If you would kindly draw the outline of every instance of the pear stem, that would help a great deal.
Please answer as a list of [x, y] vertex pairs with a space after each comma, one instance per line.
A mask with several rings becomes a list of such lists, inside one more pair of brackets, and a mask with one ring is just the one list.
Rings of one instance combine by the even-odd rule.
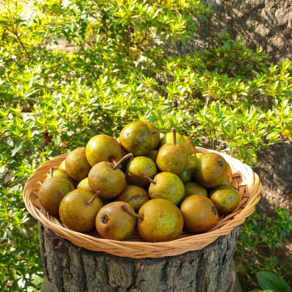
[[156, 129], [155, 131], [150, 132], [153, 134], [157, 133]]
[[50, 177], [53, 178], [53, 172], [54, 168], [52, 166], [50, 169]]
[[189, 141], [192, 151], [193, 155], [196, 156], [196, 150], [190, 137], [189, 138], [190, 140]]
[[133, 154], [132, 153], [128, 153], [130, 154], [125, 155], [119, 162], [114, 165], [113, 170], [116, 170], [119, 165], [126, 160], [130, 158], [134, 158]]
[[147, 179], [150, 181], [150, 182], [156, 185], [158, 183], [156, 181], [146, 176], [143, 177]]
[[176, 145], [176, 129], [174, 126], [171, 130], [173, 133], [173, 145]]
[[144, 218], [144, 217], [138, 214], [137, 214], [134, 212], [128, 209], [126, 205], [122, 205], [121, 208], [129, 214], [137, 218], [138, 219], [142, 220], [143, 222]]
[[96, 191], [95, 195], [85, 204], [87, 205], [91, 205], [92, 202], [100, 195], [100, 191]]
[[[110, 158], [110, 162], [114, 164], [115, 165], [118, 163], [112, 158]], [[119, 169], [120, 168], [123, 166], [119, 165]]]

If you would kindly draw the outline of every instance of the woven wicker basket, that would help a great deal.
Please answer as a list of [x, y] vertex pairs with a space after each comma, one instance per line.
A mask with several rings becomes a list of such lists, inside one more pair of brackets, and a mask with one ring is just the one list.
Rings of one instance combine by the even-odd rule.
[[[136, 259], [143, 258], [157, 258], [182, 254], [189, 251], [199, 250], [203, 248], [214, 241], [219, 237], [229, 234], [233, 228], [243, 223], [247, 217], [253, 213], [255, 206], [260, 199], [261, 184], [259, 180], [258, 175], [254, 173], [250, 167], [231, 157], [225, 154], [218, 153], [223, 156], [230, 165], [233, 172], [233, 180], [232, 185], [236, 188], [238, 188], [241, 199], [239, 206], [229, 215], [220, 217], [216, 226], [209, 231], [203, 234], [193, 235], [186, 232], [182, 233], [178, 240], [167, 242], [151, 243], [143, 241], [136, 230], [126, 241], [118, 241], [101, 238], [96, 231], [88, 234], [83, 234], [70, 230], [61, 223], [59, 219], [51, 215], [41, 207], [37, 197], [38, 190], [42, 182], [45, 178], [51, 167], [57, 168], [64, 159], [66, 158], [67, 154], [59, 156], [45, 163], [38, 169], [34, 173], [29, 179], [26, 184], [23, 194], [24, 201], [27, 209], [34, 218], [53, 231], [59, 236], [68, 240], [77, 246], [96, 251], [102, 251], [114, 255], [122, 257], [128, 257]], [[197, 147], [197, 152], [205, 153], [210, 152], [217, 152]]]

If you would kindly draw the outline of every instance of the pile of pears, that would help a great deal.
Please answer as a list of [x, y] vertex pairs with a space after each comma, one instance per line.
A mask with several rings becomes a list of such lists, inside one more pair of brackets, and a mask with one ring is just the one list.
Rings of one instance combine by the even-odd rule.
[[210, 153], [205, 154], [197, 153], [191, 139], [176, 132], [174, 127], [170, 133], [161, 134], [159, 129], [152, 123], [136, 121], [125, 125], [117, 139], [104, 134], [96, 135], [87, 143], [86, 147], [80, 147], [69, 153], [57, 170], [51, 169], [51, 173], [43, 183], [38, 194], [39, 200], [43, 208], [51, 214], [59, 218], [66, 227], [77, 232], [88, 233], [95, 229], [103, 238], [115, 240], [125, 240], [137, 228], [139, 234], [145, 241], [154, 242], [161, 242], [174, 240], [178, 238], [183, 230], [193, 234], [203, 233], [211, 229], [217, 224], [219, 215], [228, 214], [237, 208], [240, 198], [238, 191], [230, 185], [232, 181], [232, 171], [230, 166], [222, 156], [217, 153]]

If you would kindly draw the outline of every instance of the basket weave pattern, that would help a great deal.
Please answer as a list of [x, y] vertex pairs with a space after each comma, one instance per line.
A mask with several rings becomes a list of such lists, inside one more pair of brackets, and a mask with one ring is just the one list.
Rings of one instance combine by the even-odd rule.
[[[37, 194], [42, 182], [46, 177], [51, 167], [58, 168], [62, 161], [66, 158], [67, 154], [61, 155], [45, 163], [35, 171], [26, 183], [23, 194], [23, 198], [27, 209], [33, 217], [59, 236], [68, 240], [75, 245], [89, 250], [98, 251], [102, 251], [114, 255], [122, 257], [128, 257], [136, 259], [145, 258], [157, 258], [182, 254], [189, 251], [199, 250], [203, 248], [214, 241], [219, 237], [229, 234], [233, 228], [243, 223], [247, 217], [254, 212], [255, 206], [260, 199], [261, 184], [258, 175], [254, 173], [250, 167], [233, 158], [226, 154], [220, 153], [231, 166], [233, 173], [233, 179], [232, 186], [238, 189], [241, 199], [239, 206], [230, 214], [226, 216], [221, 216], [216, 226], [206, 233], [193, 235], [184, 231], [176, 241], [153, 243], [143, 241], [136, 230], [126, 241], [118, 241], [101, 238], [96, 231], [86, 234], [73, 231], [69, 229], [57, 218], [53, 216], [43, 209], [38, 201]], [[210, 152], [218, 152], [197, 147], [197, 152], [205, 153]]]

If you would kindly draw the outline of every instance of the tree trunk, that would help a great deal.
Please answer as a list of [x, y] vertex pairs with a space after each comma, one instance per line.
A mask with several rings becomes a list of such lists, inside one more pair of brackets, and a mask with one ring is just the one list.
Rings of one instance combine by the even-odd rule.
[[276, 144], [267, 149], [263, 149], [257, 152], [258, 160], [257, 166], [254, 170], [259, 176], [260, 179], [263, 186], [261, 193], [262, 197], [260, 201], [256, 206], [256, 211], [263, 216], [265, 214], [269, 217], [275, 217], [275, 208], [288, 209], [290, 214], [292, 214], [292, 145], [286, 144]]
[[104, 252], [96, 252], [77, 247], [68, 241], [56, 235], [56, 234], [39, 223], [39, 228], [40, 246], [44, 271], [47, 281], [46, 286], [51, 288], [43, 289], [42, 291], [67, 292], [127, 292], [158, 292], [162, 291], [175, 292], [226, 292], [232, 280], [232, 259], [236, 244], [236, 240], [239, 232], [239, 227], [235, 228], [229, 235], [222, 237], [203, 249], [199, 251], [188, 252], [177, 256], [154, 259], [149, 258], [143, 259], [138, 259], [124, 258], [111, 255]]

